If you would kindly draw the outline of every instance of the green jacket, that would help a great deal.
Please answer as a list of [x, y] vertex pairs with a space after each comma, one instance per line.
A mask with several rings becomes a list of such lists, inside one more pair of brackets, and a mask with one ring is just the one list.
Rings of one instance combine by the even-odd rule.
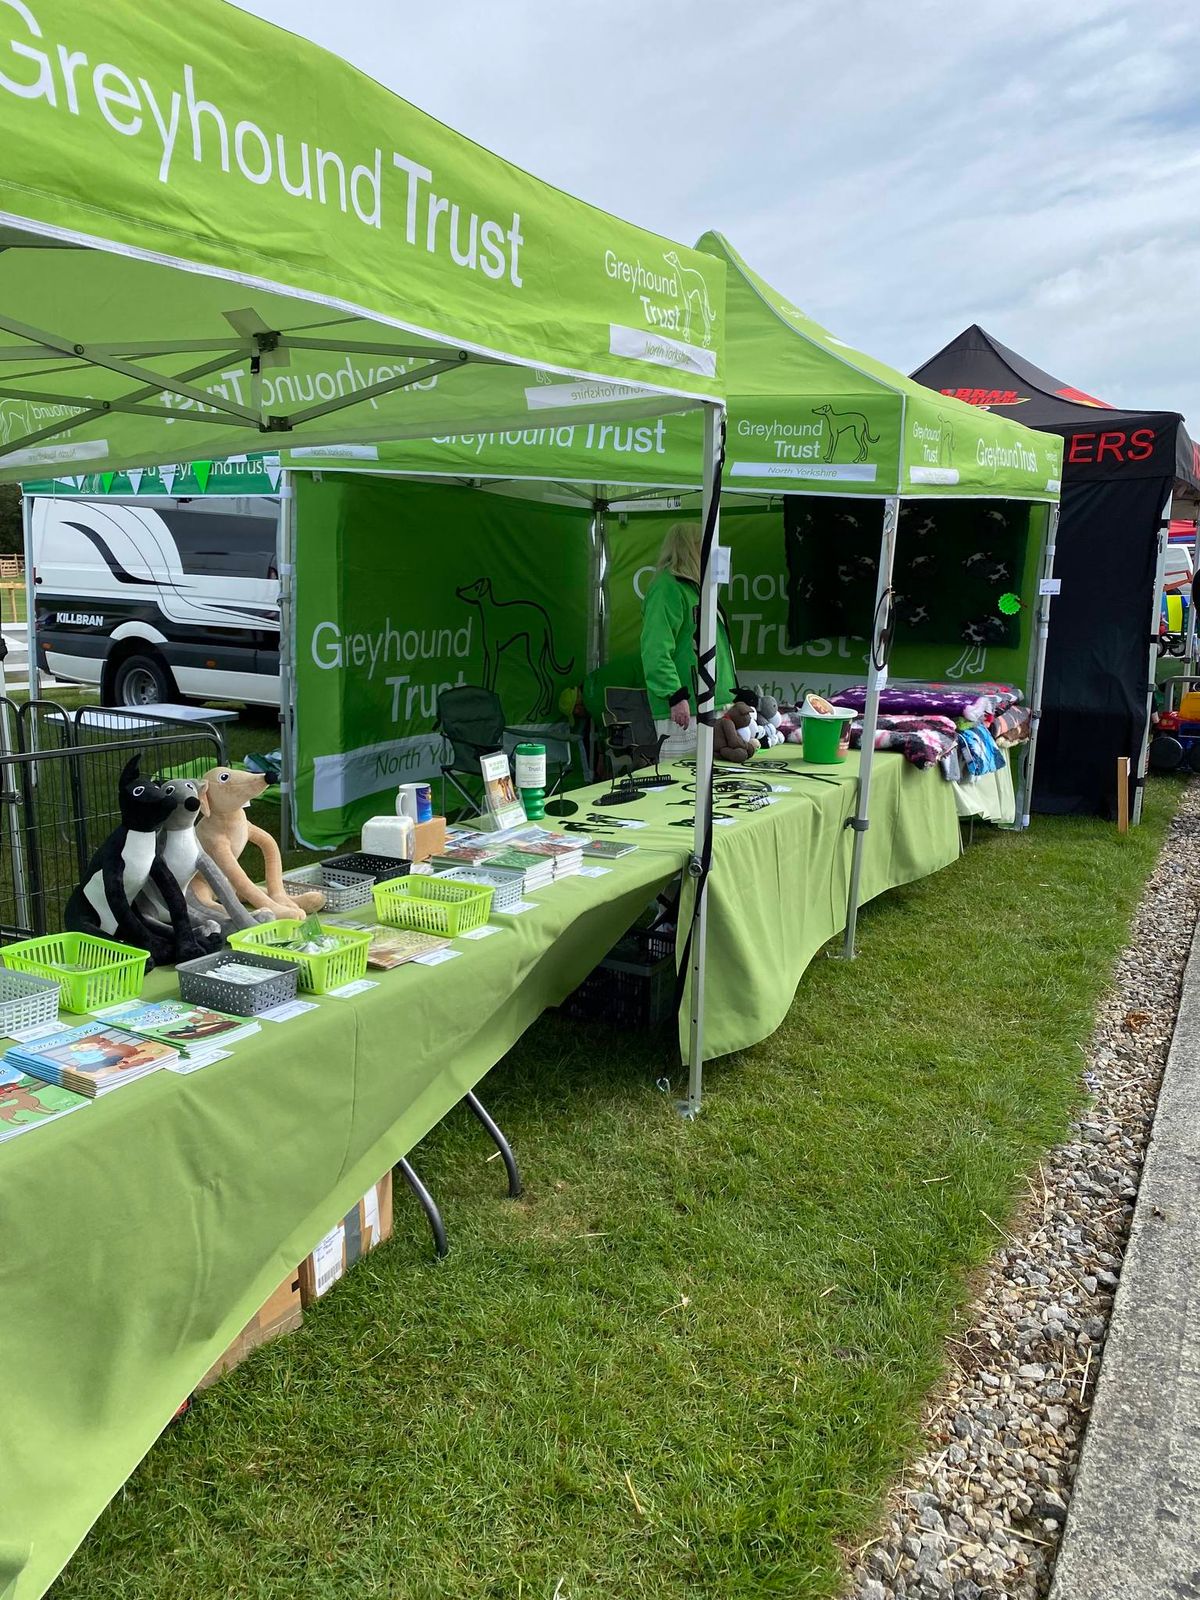
[[[698, 602], [698, 585], [660, 570], [651, 581], [644, 598], [641, 655], [645, 680], [655, 719], [667, 719], [672, 704], [682, 699], [685, 691], [692, 713], [696, 708], [695, 612]], [[735, 685], [734, 662], [725, 618], [719, 614], [717, 627], [716, 706], [720, 710], [731, 702]]]

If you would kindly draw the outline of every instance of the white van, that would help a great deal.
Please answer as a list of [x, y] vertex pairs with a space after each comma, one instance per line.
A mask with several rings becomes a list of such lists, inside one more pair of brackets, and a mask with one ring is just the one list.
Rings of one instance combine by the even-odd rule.
[[38, 497], [32, 503], [31, 534], [37, 664], [60, 680], [96, 686], [105, 704], [139, 707], [191, 698], [271, 706], [279, 705], [279, 590], [277, 564], [277, 502], [261, 497], [128, 501]]

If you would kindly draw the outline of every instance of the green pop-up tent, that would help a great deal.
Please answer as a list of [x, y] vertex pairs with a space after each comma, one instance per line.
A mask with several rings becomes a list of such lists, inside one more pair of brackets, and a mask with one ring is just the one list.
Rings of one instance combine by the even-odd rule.
[[[863, 746], [862, 777], [856, 806], [845, 950], [853, 954], [880, 689], [886, 680], [892, 570], [900, 502], [999, 499], [1051, 506], [1039, 577], [1050, 578], [1062, 454], [1058, 440], [933, 392], [836, 338], [766, 284], [717, 232], [701, 238], [698, 248], [726, 264], [728, 416], [722, 493], [726, 504], [807, 495], [883, 500], [883, 522]], [[613, 505], [631, 508], [673, 493], [686, 505], [701, 482], [702, 439], [698, 417], [668, 416], [637, 424], [462, 433], [430, 441], [369, 441], [349, 435], [336, 451], [302, 448], [283, 457], [292, 468], [352, 470], [455, 480], [532, 498], [591, 504], [601, 525]], [[1018, 816], [1025, 821], [1035, 747], [1050, 594], [1041, 593], [1028, 650], [1033, 733], [1022, 776]]]
[[[150, 0], [7, 0], [0, 36], [0, 480], [200, 461], [286, 444], [336, 442], [349, 430], [398, 437], [630, 418], [701, 407], [712, 461], [723, 385], [723, 273], [720, 263], [580, 203], [480, 149], [332, 56], [219, 0], [169, 7]], [[137, 1338], [113, 1358], [118, 1372], [86, 1440], [65, 1439], [61, 1452], [6, 1430], [0, 1588], [22, 1600], [45, 1589], [151, 1437], [141, 1414], [127, 1431], [118, 1404], [139, 1383]], [[65, 1352], [38, 1350], [36, 1360], [61, 1364]]]

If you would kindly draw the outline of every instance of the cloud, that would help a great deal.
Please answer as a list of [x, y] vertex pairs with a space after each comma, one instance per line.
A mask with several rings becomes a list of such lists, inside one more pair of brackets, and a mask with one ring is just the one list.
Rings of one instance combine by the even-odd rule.
[[600, 8], [542, 0], [451, 0], [422, 9], [385, 0], [241, 0], [250, 9], [334, 49], [411, 101], [519, 165], [631, 221], [688, 242], [715, 225], [768, 281], [847, 341], [907, 371], [973, 321], [1065, 381], [1117, 403], [1184, 411], [1200, 431], [1196, 293], [1200, 280], [1200, 109], [1191, 81], [1200, 41], [1200, 12], [1120, 0], [981, 0], [969, 8], [944, 0], [866, 0], [840, 7], [776, 0], [735, 9], [714, 0], [613, 0]]

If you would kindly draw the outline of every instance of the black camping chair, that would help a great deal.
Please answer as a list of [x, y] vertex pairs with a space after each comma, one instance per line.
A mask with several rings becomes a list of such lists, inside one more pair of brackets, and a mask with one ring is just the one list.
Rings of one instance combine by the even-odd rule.
[[[659, 771], [661, 751], [670, 734], [658, 734], [648, 695], [644, 688], [606, 687], [604, 694], [604, 718], [611, 769], [614, 780], [638, 774], [637, 785], [663, 786], [675, 782], [674, 778]], [[654, 770], [651, 775], [646, 770], [651, 766]]]
[[[514, 745], [529, 740], [545, 745], [547, 757], [547, 810], [554, 814], [567, 814], [552, 810], [548, 800], [558, 793], [571, 766], [571, 745], [567, 739], [550, 735], [541, 729], [507, 725], [501, 700], [494, 692], [478, 686], [464, 685], [444, 690], [438, 697], [435, 728], [449, 744], [448, 758], [440, 764], [443, 778], [442, 807], [444, 813], [448, 780], [473, 816], [482, 814], [482, 802], [464, 785], [465, 779], [480, 780], [480, 757], [501, 751], [511, 755]], [[557, 804], [564, 808], [570, 803], [560, 800]]]

